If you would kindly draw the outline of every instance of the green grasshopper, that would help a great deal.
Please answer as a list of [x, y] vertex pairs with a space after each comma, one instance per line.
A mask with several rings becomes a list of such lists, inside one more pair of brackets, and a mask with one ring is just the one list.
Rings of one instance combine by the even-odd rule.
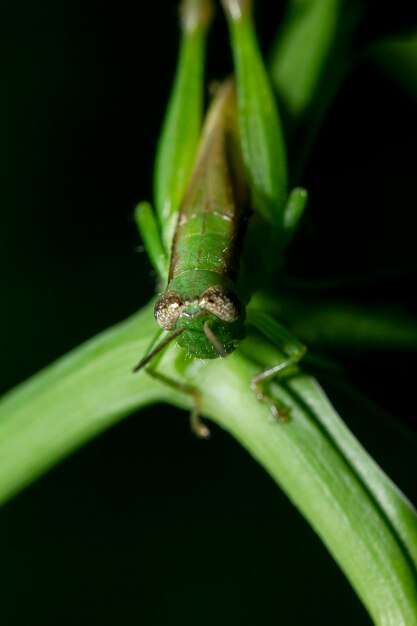
[[194, 396], [194, 407], [191, 417], [192, 429], [201, 437], [208, 437], [208, 430], [199, 419], [201, 401], [199, 391], [186, 383], [171, 379], [155, 370], [164, 349], [175, 340], [188, 354], [200, 359], [224, 358], [244, 339], [248, 326], [253, 326], [270, 342], [281, 350], [284, 358], [253, 377], [251, 385], [259, 400], [268, 403], [275, 418], [286, 420], [286, 411], [265, 392], [265, 385], [277, 375], [289, 370], [303, 355], [305, 348], [274, 320], [249, 305], [251, 293], [262, 285], [259, 276], [266, 276], [266, 282], [271, 281], [271, 258], [280, 259], [304, 209], [307, 197], [305, 190], [297, 188], [287, 197], [287, 174], [284, 142], [274, 98], [256, 40], [250, 2], [246, 0], [222, 0], [230, 30], [236, 78], [229, 78], [218, 88], [202, 130], [201, 116], [204, 84], [203, 72], [207, 31], [211, 21], [212, 5], [210, 0], [184, 0], [181, 5], [182, 32], [178, 65], [172, 93], [157, 155], [155, 185], [156, 216], [148, 203], [140, 203], [134, 213], [138, 227], [154, 268], [165, 288], [156, 301], [155, 318], [161, 330], [146, 356], [139, 362], [134, 371], [145, 367], [150, 374], [168, 384]]

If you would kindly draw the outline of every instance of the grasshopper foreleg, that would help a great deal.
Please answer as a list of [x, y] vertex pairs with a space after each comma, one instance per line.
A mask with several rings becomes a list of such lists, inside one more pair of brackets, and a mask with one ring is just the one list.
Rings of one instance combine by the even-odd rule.
[[193, 398], [193, 406], [190, 413], [190, 422], [191, 430], [198, 438], [207, 439], [210, 437], [210, 431], [206, 425], [202, 421], [200, 417], [202, 404], [201, 392], [193, 385], [171, 378], [159, 372], [153, 366], [148, 366], [145, 371], [154, 378], [176, 390], [186, 394]]
[[201, 392], [194, 386], [161, 373], [157, 369], [159, 363], [163, 356], [164, 352], [173, 340], [178, 336], [179, 332], [171, 334], [164, 332], [158, 332], [157, 337], [153, 340], [145, 357], [133, 368], [133, 373], [143, 369], [151, 376], [155, 379], [172, 388], [193, 397], [193, 406], [190, 413], [190, 423], [192, 432], [198, 437], [202, 439], [208, 439], [210, 436], [210, 432], [207, 426], [200, 419], [202, 404]]

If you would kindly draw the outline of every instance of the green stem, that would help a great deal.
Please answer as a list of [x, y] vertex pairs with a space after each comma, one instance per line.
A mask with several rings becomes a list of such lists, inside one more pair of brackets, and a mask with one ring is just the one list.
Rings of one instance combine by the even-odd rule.
[[[395, 624], [417, 625], [417, 524], [415, 512], [404, 497], [372, 460], [341, 421], [317, 383], [312, 378], [300, 373], [273, 388], [280, 401], [291, 408], [291, 422], [285, 426], [273, 423], [268, 408], [257, 401], [249, 386], [250, 378], [260, 367], [238, 350], [222, 361], [184, 363], [182, 349], [173, 347], [163, 357], [162, 366], [165, 374], [177, 377], [183, 376], [202, 391], [204, 413], [233, 435], [275, 479], [314, 528], [348, 577], [377, 625]], [[157, 401], [165, 401], [181, 406], [190, 405], [189, 398], [153, 380], [144, 371], [135, 376], [131, 372], [132, 366], [145, 351], [154, 332], [154, 323], [150, 304], [138, 314], [80, 347], [4, 397], [0, 404], [0, 498], [3, 502], [77, 447], [136, 409]]]
[[149, 338], [156, 331], [149, 306], [138, 315], [92, 339], [7, 394], [0, 400], [0, 503], [5, 501], [78, 447], [136, 409], [164, 398], [164, 389], [148, 377], [139, 378], [131, 373], [132, 367], [148, 346]]

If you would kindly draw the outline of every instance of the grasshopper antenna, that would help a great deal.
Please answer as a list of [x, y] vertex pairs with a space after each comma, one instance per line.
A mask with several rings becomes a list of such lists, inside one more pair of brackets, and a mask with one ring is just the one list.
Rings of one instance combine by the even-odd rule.
[[203, 327], [204, 333], [211, 344], [221, 358], [222, 358], [228, 355], [224, 347], [216, 336], [215, 336], [208, 323], [206, 320]]
[[133, 368], [132, 372], [135, 373], [144, 367], [158, 354], [168, 345], [182, 333], [185, 329], [185, 327], [181, 327], [181, 328], [174, 332], [170, 335], [164, 340], [160, 343], [147, 355]]

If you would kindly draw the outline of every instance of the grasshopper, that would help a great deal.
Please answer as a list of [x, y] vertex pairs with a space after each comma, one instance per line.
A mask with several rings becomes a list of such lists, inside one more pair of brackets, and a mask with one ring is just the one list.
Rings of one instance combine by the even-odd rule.
[[251, 385], [259, 400], [268, 403], [274, 416], [284, 422], [287, 418], [286, 411], [267, 393], [267, 383], [296, 364], [306, 349], [274, 320], [260, 310], [250, 308], [252, 291], [271, 280], [271, 257], [280, 257], [306, 205], [307, 194], [304, 189], [296, 188], [288, 196], [285, 147], [274, 98], [256, 39], [250, 2], [246, 0], [222, 0], [229, 25], [236, 77], [227, 79], [218, 87], [203, 126], [201, 116], [204, 87], [203, 71], [206, 39], [212, 13], [212, 3], [208, 0], [184, 0], [181, 6], [182, 37], [177, 71], [157, 156], [155, 184], [156, 216], [149, 204], [140, 202], [134, 214], [146, 249], [164, 288], [155, 305], [155, 319], [161, 330], [149, 351], [133, 370], [145, 368], [153, 377], [194, 396], [194, 408], [191, 415], [192, 430], [202, 437], [208, 436], [208, 430], [199, 418], [201, 399], [199, 391], [190, 385], [167, 377], [156, 369], [164, 349], [175, 340], [192, 357], [200, 359], [225, 358], [244, 340], [248, 325], [252, 325], [265, 337], [282, 351], [283, 359], [252, 377]]

